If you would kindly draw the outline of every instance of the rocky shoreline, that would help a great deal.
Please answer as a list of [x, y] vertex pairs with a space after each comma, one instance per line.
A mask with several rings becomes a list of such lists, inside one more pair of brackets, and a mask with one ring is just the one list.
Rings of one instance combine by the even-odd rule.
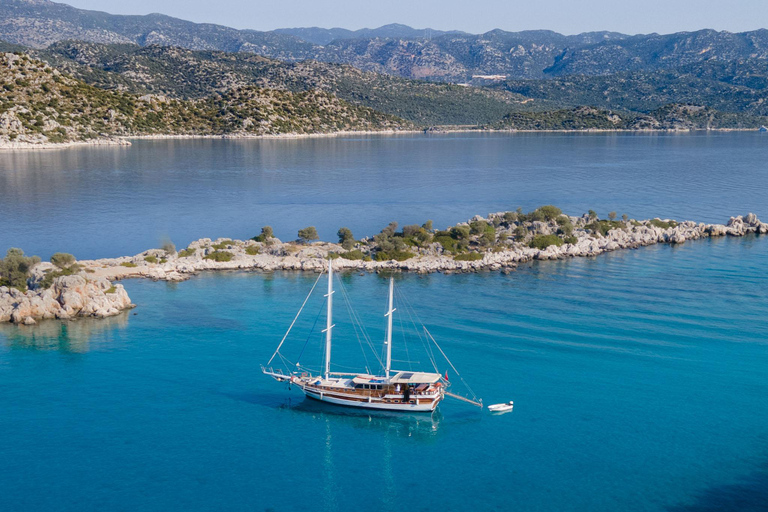
[[54, 280], [52, 286], [46, 289], [38, 288], [22, 292], [14, 288], [4, 286], [0, 287], [0, 322], [10, 322], [27, 325], [33, 325], [42, 319], [73, 319], [77, 317], [85, 317], [104, 318], [116, 315], [122, 311], [134, 307], [123, 286], [119, 284], [113, 285], [108, 279], [91, 277], [87, 275], [60, 276]]
[[[511, 221], [510, 212], [497, 212], [456, 225], [458, 229], [482, 226], [493, 233], [491, 246], [482, 247], [472, 235], [463, 252], [447, 250], [435, 240], [414, 249], [399, 261], [395, 259], [371, 259], [384, 241], [366, 238], [356, 242], [353, 250], [346, 250], [339, 244], [323, 242], [308, 243], [284, 242], [272, 237], [262, 240], [199, 239], [180, 252], [153, 248], [133, 256], [78, 261], [79, 274], [54, 278], [51, 288], [43, 289], [37, 285], [56, 267], [49, 263], [38, 263], [29, 279], [30, 290], [25, 293], [6, 287], [0, 287], [0, 322], [32, 324], [41, 319], [111, 316], [133, 306], [123, 286], [111, 282], [128, 278], [145, 278], [168, 281], [183, 281], [200, 272], [230, 270], [271, 272], [283, 270], [322, 272], [329, 257], [333, 259], [334, 268], [341, 271], [374, 272], [388, 271], [423, 273], [441, 272], [447, 274], [486, 271], [511, 272], [519, 264], [536, 260], [553, 260], [577, 257], [593, 257], [606, 252], [664, 243], [675, 244], [710, 237], [768, 234], [768, 223], [763, 223], [754, 214], [732, 217], [725, 225], [655, 219], [647, 220], [599, 221], [591, 215], [572, 217], [563, 215], [544, 221]], [[573, 231], [565, 240], [542, 248], [532, 247], [537, 237], [557, 237], [567, 223]], [[218, 257], [227, 254], [225, 262]], [[356, 253], [357, 259], [346, 259]], [[439, 239], [431, 234], [429, 240]]]

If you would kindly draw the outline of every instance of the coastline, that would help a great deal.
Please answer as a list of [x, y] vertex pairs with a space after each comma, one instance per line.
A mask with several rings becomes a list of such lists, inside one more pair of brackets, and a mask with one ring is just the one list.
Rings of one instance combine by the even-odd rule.
[[734, 132], [759, 132], [758, 128], [713, 128], [699, 129], [695, 128], [679, 129], [599, 129], [595, 128], [583, 129], [505, 129], [483, 128], [455, 128], [439, 126], [432, 128], [404, 130], [348, 130], [332, 132], [303, 133], [261, 134], [233, 133], [229, 134], [159, 134], [129, 135], [100, 138], [84, 141], [71, 141], [59, 143], [44, 142], [0, 141], [0, 151], [66, 149], [76, 147], [111, 146], [132, 146], [131, 140], [172, 140], [217, 139], [237, 140], [282, 139], [288, 140], [297, 139], [328, 138], [365, 135], [384, 135], [388, 136], [425, 134], [474, 133], [492, 133], [505, 134], [526, 133], [592, 134], [627, 133], [652, 134], [675, 133], [684, 134], [688, 133], [709, 132], [723, 133]]
[[[112, 282], [132, 278], [144, 278], [159, 281], [183, 281], [203, 271], [251, 271], [272, 272], [280, 270], [303, 271], [319, 273], [325, 270], [330, 257], [335, 270], [359, 272], [409, 272], [423, 274], [438, 272], [448, 274], [488, 271], [513, 272], [519, 264], [535, 261], [597, 256], [608, 252], [664, 243], [673, 244], [710, 237], [768, 234], [768, 223], [763, 223], [753, 214], [731, 217], [727, 224], [707, 224], [690, 221], [651, 220], [597, 221], [588, 215], [567, 218], [574, 228], [568, 242], [535, 248], [533, 243], [507, 242], [506, 234], [525, 225], [529, 236], [557, 237], [558, 224], [554, 218], [547, 221], [502, 222], [508, 212], [497, 212], [484, 217], [478, 216], [455, 227], [465, 227], [468, 234], [472, 223], [482, 223], [492, 229], [496, 238], [506, 242], [492, 247], [474, 247], [467, 252], [450, 253], [437, 241], [414, 249], [401, 259], [374, 260], [368, 256], [346, 259], [355, 251], [362, 256], [361, 248], [372, 254], [371, 238], [357, 242], [353, 251], [345, 250], [339, 244], [324, 242], [309, 243], [285, 242], [270, 237], [263, 241], [203, 238], [192, 243], [180, 253], [161, 249], [149, 249], [133, 256], [78, 261], [77, 274], [55, 277], [50, 288], [40, 286], [47, 273], [58, 270], [52, 263], [41, 263], [33, 267], [29, 290], [25, 292], [4, 286], [0, 287], [0, 321], [31, 325], [42, 319], [72, 319], [78, 317], [106, 318], [134, 306], [123, 286]], [[609, 222], [610, 228], [601, 233], [594, 222]], [[226, 254], [226, 259], [217, 258]]]

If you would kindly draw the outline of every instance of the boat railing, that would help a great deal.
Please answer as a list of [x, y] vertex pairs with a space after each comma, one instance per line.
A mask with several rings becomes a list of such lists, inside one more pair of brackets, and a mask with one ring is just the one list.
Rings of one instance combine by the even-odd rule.
[[276, 380], [281, 382], [286, 381], [291, 379], [291, 375], [284, 373], [281, 368], [274, 369], [270, 367], [261, 366], [262, 373], [272, 377]]

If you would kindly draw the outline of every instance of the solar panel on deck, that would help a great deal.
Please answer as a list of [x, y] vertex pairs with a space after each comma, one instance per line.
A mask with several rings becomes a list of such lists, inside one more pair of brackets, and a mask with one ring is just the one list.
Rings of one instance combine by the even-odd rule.
[[413, 373], [404, 373], [398, 377], [399, 379], [406, 380], [410, 379], [413, 375]]

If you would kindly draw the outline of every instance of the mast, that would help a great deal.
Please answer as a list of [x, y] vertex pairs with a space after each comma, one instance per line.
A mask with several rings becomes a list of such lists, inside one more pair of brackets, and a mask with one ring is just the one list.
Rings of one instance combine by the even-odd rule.
[[389, 286], [388, 312], [384, 315], [388, 317], [387, 337], [386, 342], [387, 349], [385, 375], [388, 380], [390, 378], [391, 362], [391, 351], [392, 335], [393, 313], [395, 310], [393, 307], [393, 279], [391, 276]]
[[325, 379], [329, 378], [330, 369], [331, 351], [332, 329], [334, 326], [332, 323], [332, 294], [334, 293], [332, 283], [333, 272], [332, 269], [332, 260], [329, 258], [328, 265], [328, 285], [327, 302], [326, 329], [323, 331], [326, 333], [325, 356], [325, 368], [324, 375]]

